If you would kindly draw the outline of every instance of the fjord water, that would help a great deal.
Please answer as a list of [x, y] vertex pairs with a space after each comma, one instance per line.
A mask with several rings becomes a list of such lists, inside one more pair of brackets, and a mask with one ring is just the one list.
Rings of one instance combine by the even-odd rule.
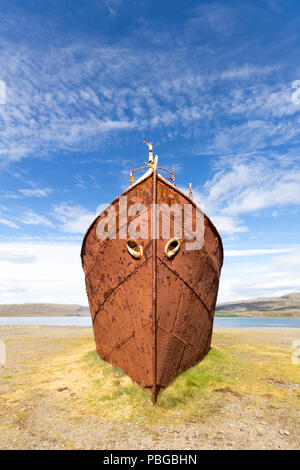
[[[214, 328], [250, 328], [273, 327], [281, 327], [300, 328], [300, 318], [261, 318], [229, 317], [215, 317], [214, 322]], [[81, 317], [74, 316], [66, 317], [28, 317], [22, 316], [24, 317], [0, 317], [0, 325], [22, 325], [67, 326], [91, 327], [91, 320], [89, 316]]]

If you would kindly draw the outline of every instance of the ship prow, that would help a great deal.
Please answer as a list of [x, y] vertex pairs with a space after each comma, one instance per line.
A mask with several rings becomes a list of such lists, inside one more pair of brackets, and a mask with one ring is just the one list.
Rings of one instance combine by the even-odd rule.
[[[152, 159], [146, 174], [135, 183], [131, 180], [131, 186], [120, 196], [127, 196], [127, 214], [126, 227], [122, 225], [122, 205], [118, 196], [111, 204], [117, 217], [117, 229], [116, 238], [98, 239], [97, 226], [107, 215], [105, 211], [94, 220], [84, 237], [81, 254], [97, 352], [101, 358], [115, 366], [119, 367], [139, 385], [150, 390], [155, 402], [159, 392], [167, 387], [178, 375], [204, 358], [210, 348], [214, 314], [223, 259], [223, 249], [220, 235], [208, 217], [202, 213], [204, 224], [204, 242], [202, 248], [197, 250], [187, 250], [187, 244], [191, 241], [186, 231], [182, 230], [182, 237], [175, 237], [178, 230], [176, 217], [171, 217], [170, 235], [167, 240], [160, 229], [160, 217], [154, 218], [151, 211], [154, 203], [158, 208], [171, 207], [176, 203], [180, 207], [190, 204], [193, 221], [201, 209], [186, 195], [174, 185], [174, 168], [170, 182], [158, 173], [157, 160]], [[118, 235], [129, 231], [130, 224], [136, 224], [138, 219], [147, 223], [148, 237], [143, 236], [119, 238]], [[142, 204], [145, 210], [137, 215], [130, 215], [133, 204]], [[157, 224], [157, 238], [153, 238], [153, 224]]]

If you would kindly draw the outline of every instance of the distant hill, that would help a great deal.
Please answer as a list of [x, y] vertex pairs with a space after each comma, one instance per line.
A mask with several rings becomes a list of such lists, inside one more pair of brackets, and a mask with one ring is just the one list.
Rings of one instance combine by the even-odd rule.
[[61, 304], [29, 304], [16, 304], [0, 305], [0, 317], [3, 316], [89, 316], [90, 314], [89, 308], [78, 305], [72, 304], [67, 305]]
[[300, 317], [300, 293], [292, 293], [280, 297], [264, 298], [259, 298], [255, 299], [221, 304], [216, 307], [216, 316], [231, 316], [254, 317]]
[[[300, 317], [300, 293], [292, 293], [280, 297], [264, 298], [233, 302], [221, 304], [216, 307], [216, 316], [230, 316], [253, 317]], [[89, 307], [72, 304], [67, 305], [61, 304], [18, 304], [0, 305], [0, 317], [3, 316], [90, 316]]]

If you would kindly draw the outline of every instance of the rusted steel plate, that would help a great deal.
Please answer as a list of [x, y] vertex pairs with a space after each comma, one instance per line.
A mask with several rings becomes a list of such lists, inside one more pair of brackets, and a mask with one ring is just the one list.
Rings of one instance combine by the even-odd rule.
[[[181, 234], [179, 251], [174, 257], [168, 258], [165, 253], [167, 240], [162, 238], [163, 234], [160, 227], [158, 240], [150, 239], [151, 225], [150, 210], [153, 203], [172, 205], [176, 203], [181, 207], [188, 203], [192, 204], [191, 221], [191, 230], [195, 229], [197, 206], [185, 195], [174, 186], [161, 178], [154, 170], [148, 177], [124, 192], [127, 197], [128, 207], [135, 203], [143, 203], [149, 216], [148, 228], [149, 238], [136, 238], [144, 253], [137, 260], [128, 253], [126, 239], [118, 239], [118, 231], [123, 228], [117, 219], [117, 239], [98, 240], [96, 231], [98, 222], [105, 218], [105, 213], [98, 216], [87, 231], [82, 245], [82, 263], [85, 274], [86, 288], [92, 317], [97, 352], [103, 359], [120, 368], [141, 386], [151, 389], [155, 401], [159, 391], [168, 386], [176, 376], [202, 359], [209, 350], [211, 341], [214, 311], [217, 297], [220, 273], [223, 260], [223, 250], [220, 236], [208, 217], [204, 214], [204, 246], [198, 250], [186, 251], [187, 232]], [[171, 215], [170, 238], [173, 238], [178, 221]], [[119, 200], [115, 199], [112, 203], [118, 217], [120, 211]], [[135, 218], [128, 216], [127, 225]], [[161, 213], [158, 220], [162, 220]]]

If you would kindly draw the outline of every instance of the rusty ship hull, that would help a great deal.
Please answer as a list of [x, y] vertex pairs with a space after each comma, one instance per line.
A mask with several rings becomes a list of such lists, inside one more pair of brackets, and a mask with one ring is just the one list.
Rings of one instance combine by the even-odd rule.
[[[208, 216], [204, 215], [204, 246], [199, 250], [186, 251], [184, 236], [180, 241], [181, 248], [171, 260], [165, 256], [166, 241], [159, 232], [158, 239], [138, 239], [143, 251], [143, 256], [138, 260], [129, 255], [125, 239], [118, 239], [118, 231], [125, 229], [117, 224], [117, 239], [99, 240], [96, 232], [98, 222], [104, 217], [103, 213], [94, 220], [84, 237], [81, 254], [97, 352], [101, 358], [115, 366], [119, 367], [140, 386], [151, 390], [155, 401], [159, 392], [167, 387], [178, 375], [204, 358], [210, 348], [214, 315], [223, 258], [223, 250], [221, 238]], [[122, 195], [127, 197], [129, 214], [131, 204], [142, 203], [145, 207], [151, 226], [150, 208], [153, 203], [171, 206], [175, 203], [182, 205], [190, 203], [193, 208], [193, 218], [196, 210], [200, 210], [192, 200], [161, 176], [155, 170], [151, 174], [126, 190]], [[111, 203], [118, 215], [120, 210], [119, 197]], [[127, 225], [133, 221], [135, 217], [128, 217]]]

